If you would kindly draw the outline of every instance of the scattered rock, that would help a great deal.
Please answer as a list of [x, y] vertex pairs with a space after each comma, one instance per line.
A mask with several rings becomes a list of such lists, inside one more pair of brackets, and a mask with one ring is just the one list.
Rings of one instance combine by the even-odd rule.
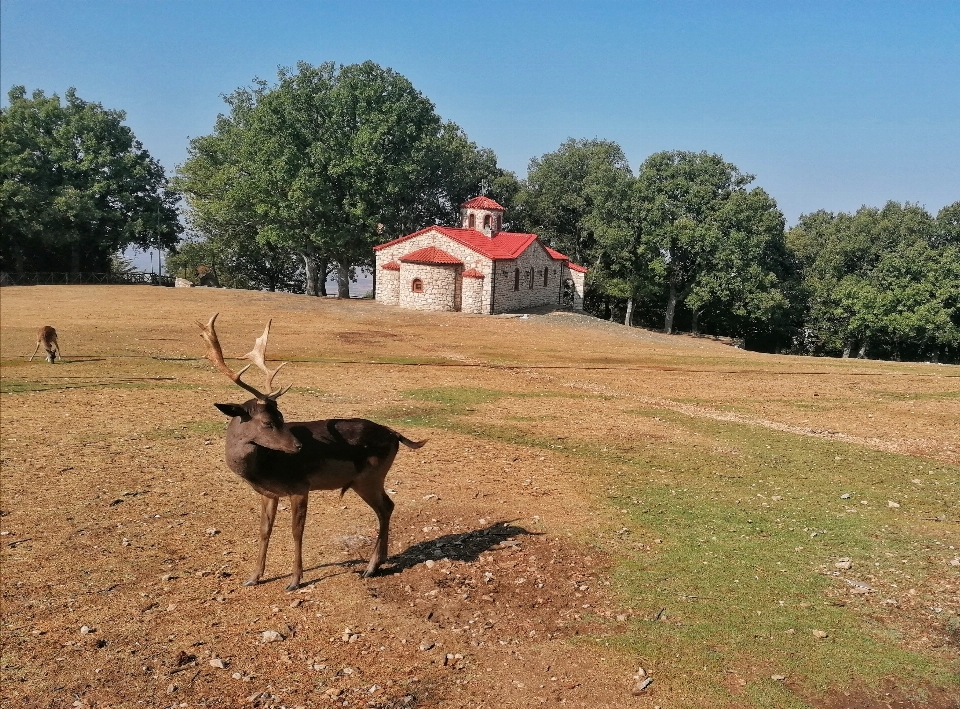
[[431, 641], [423, 641], [419, 647], [421, 651], [428, 651], [435, 647], [435, 643]]
[[168, 582], [177, 578], [178, 578], [175, 574], [171, 573], [166, 573], [168, 574], [164, 574], [159, 578], [164, 582]]
[[638, 696], [644, 693], [644, 691], [654, 682], [653, 678], [649, 677], [645, 677], [634, 686], [631, 693], [635, 696]]
[[841, 558], [834, 564], [835, 568], [843, 570], [848, 570], [852, 568], [853, 564], [850, 558], [845, 557]]
[[899, 508], [900, 504], [894, 501], [890, 500], [889, 499], [887, 504], [888, 508]]
[[852, 494], [850, 493], [845, 493], [840, 496], [840, 499], [850, 499], [852, 496]]
[[282, 641], [285, 639], [283, 635], [276, 631], [272, 630], [262, 631], [261, 640], [262, 643], [269, 643]]
[[812, 634], [816, 637], [820, 639], [824, 639], [828, 637], [828, 633], [825, 632], [821, 630], [817, 630], [815, 628], [812, 632]]
[[90, 634], [95, 632], [95, 630], [87, 625], [82, 625], [79, 631], [81, 635], [85, 635]]
[[216, 528], [212, 527], [206, 529], [205, 532], [208, 536], [214, 536], [220, 533], [220, 530]]
[[223, 660], [219, 658], [213, 658], [209, 660], [209, 666], [221, 669], [226, 669], [228, 664]]
[[771, 675], [771, 679], [775, 681], [783, 681], [787, 678], [783, 675], [777, 674]]
[[427, 560], [425, 563], [426, 567], [432, 569], [436, 564], [437, 563], [433, 560]]

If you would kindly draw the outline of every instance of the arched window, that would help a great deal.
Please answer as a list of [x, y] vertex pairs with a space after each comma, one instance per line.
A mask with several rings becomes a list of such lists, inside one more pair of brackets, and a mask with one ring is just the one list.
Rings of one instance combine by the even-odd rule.
[[543, 273], [543, 286], [547, 288], [548, 282], [549, 267], [545, 267]]
[[514, 286], [513, 290], [518, 292], [520, 284], [520, 269], [516, 267], [514, 274]]
[[499, 215], [495, 215], [494, 218], [493, 223], [493, 227], [494, 231], [499, 231], [501, 227], [501, 216]]
[[488, 214], [484, 216], [483, 225], [484, 229], [486, 229], [490, 228], [491, 222], [491, 216]]
[[412, 292], [417, 293], [423, 293], [423, 283], [421, 279], [415, 278], [412, 282], [412, 286], [411, 288]]
[[473, 229], [475, 229], [476, 225], [476, 219], [475, 214], [471, 213], [468, 218], [468, 228]]
[[535, 274], [535, 270], [532, 266], [530, 269], [529, 276], [529, 283], [528, 287], [529, 289], [533, 289], [534, 285]]

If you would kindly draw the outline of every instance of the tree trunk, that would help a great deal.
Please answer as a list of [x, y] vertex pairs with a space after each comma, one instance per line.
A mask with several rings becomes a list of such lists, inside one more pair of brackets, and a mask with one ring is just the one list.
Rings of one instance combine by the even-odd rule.
[[329, 271], [329, 263], [328, 258], [324, 257], [317, 260], [319, 279], [319, 295], [322, 297], [327, 297], [326, 282]]
[[846, 359], [850, 357], [854, 344], [853, 340], [847, 340], [844, 345], [844, 348], [842, 354], [842, 358]]
[[318, 296], [317, 269], [317, 263], [312, 251], [304, 250], [299, 253], [304, 260], [305, 274], [305, 294], [309, 296]]
[[338, 295], [337, 297], [343, 299], [349, 299], [349, 267], [338, 262], [337, 269]]
[[676, 306], [678, 300], [678, 296], [675, 285], [672, 281], [670, 284], [668, 299], [666, 309], [664, 331], [668, 334], [672, 334], [673, 330], [673, 324]]
[[691, 329], [693, 335], [699, 335], [699, 318], [700, 312], [696, 310], [692, 310], [692, 320]]
[[632, 326], [633, 315], [634, 305], [634, 300], [632, 296], [627, 299], [626, 312], [624, 322], [625, 325], [629, 327]]
[[373, 298], [376, 299], [376, 267], [374, 263], [374, 267], [372, 271], [372, 290]]
[[71, 256], [70, 271], [72, 276], [78, 277], [80, 270], [80, 255], [78, 245], [75, 243], [71, 245]]
[[867, 357], [868, 345], [865, 339], [858, 352], [857, 357], [859, 359], [864, 359]]

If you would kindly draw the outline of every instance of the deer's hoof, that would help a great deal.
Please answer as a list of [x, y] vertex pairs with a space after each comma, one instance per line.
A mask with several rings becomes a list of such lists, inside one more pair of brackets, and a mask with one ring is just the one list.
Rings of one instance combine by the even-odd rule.
[[299, 580], [298, 582], [292, 582], [286, 586], [286, 591], [293, 591], [297, 590], [300, 586]]
[[246, 581], [245, 581], [243, 585], [248, 587], [258, 585], [259, 581], [259, 578], [251, 578]]

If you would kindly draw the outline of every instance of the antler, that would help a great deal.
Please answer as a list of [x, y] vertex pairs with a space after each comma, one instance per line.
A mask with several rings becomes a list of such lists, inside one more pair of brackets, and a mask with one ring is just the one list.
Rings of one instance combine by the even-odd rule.
[[271, 371], [266, 367], [265, 360], [266, 347], [272, 320], [268, 320], [264, 330], [263, 335], [256, 339], [254, 348], [242, 358], [251, 360], [265, 375], [265, 389], [271, 393], [266, 396], [272, 399], [277, 399], [289, 390], [292, 385], [286, 387], [273, 390], [273, 380], [276, 374], [288, 362], [283, 362], [275, 369]]
[[[234, 372], [225, 364], [222, 352], [215, 329], [215, 322], [219, 313], [215, 313], [206, 325], [197, 320], [197, 324], [202, 331], [202, 336], [207, 346], [206, 358], [210, 360], [213, 365], [236, 384], [252, 394], [260, 401], [264, 401], [269, 397], [241, 380], [242, 374], [252, 365], [248, 365], [238, 372]], [[266, 332], [263, 339], [264, 348], [266, 343]], [[272, 379], [272, 375], [268, 380], [268, 389]], [[260, 340], [258, 338], [257, 342], [259, 347]]]

